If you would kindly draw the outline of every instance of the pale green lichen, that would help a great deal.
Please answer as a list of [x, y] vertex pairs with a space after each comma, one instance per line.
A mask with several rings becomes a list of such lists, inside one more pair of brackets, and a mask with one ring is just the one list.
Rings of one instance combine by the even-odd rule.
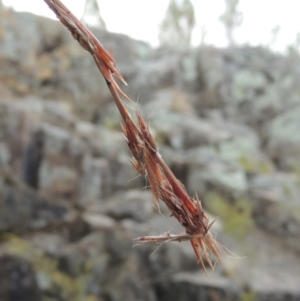
[[242, 155], [243, 156], [240, 156], [238, 161], [240, 165], [244, 170], [244, 171], [249, 173], [251, 172], [265, 174], [270, 173], [272, 170], [273, 169], [271, 164], [267, 162], [260, 163], [256, 161], [253, 161], [247, 157]]
[[[55, 296], [59, 296], [60, 300], [68, 300], [79, 301], [83, 300], [88, 301], [96, 301], [96, 296], [88, 295], [85, 288], [86, 284], [90, 277], [89, 274], [89, 268], [81, 272], [80, 276], [73, 278], [59, 270], [57, 260], [49, 257], [43, 254], [24, 240], [14, 235], [5, 235], [7, 251], [11, 254], [22, 257], [31, 262], [37, 275], [38, 284], [41, 289], [50, 293]], [[46, 297], [42, 300], [44, 301], [53, 300]]]
[[239, 199], [232, 204], [231, 204], [218, 193], [211, 193], [206, 196], [208, 210], [218, 217], [222, 220], [224, 226], [224, 230], [232, 234], [239, 239], [243, 239], [247, 234], [248, 232], [252, 230], [254, 226], [254, 222], [251, 216], [253, 208], [252, 204], [249, 200], [243, 199]]
[[244, 292], [241, 296], [240, 301], [253, 301], [255, 300], [255, 296], [254, 292], [250, 291], [248, 292]]

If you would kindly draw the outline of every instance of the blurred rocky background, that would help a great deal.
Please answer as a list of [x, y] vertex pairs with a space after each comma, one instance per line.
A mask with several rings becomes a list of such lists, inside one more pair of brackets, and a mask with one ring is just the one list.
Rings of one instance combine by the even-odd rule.
[[[130, 86], [123, 89], [136, 102], [144, 117], [148, 118], [153, 133], [158, 141], [163, 157], [191, 195], [197, 193], [211, 219], [218, 218], [213, 229], [217, 238], [231, 253], [224, 255], [222, 267], [217, 262], [214, 271], [208, 269], [209, 279], [204, 275], [188, 242], [135, 246], [134, 238], [144, 235], [155, 235], [167, 232], [179, 233], [183, 230], [162, 204], [160, 213], [156, 210], [146, 179], [137, 176], [129, 161], [130, 156], [119, 125], [120, 118], [104, 82], [89, 55], [81, 49], [59, 22], [26, 13], [17, 13], [2, 7], [0, 11], [0, 301], [65, 301], [69, 300], [106, 301], [137, 300], [156, 301], [277, 300], [300, 300], [300, 59], [297, 51], [291, 47], [289, 55], [276, 54], [263, 47], [235, 46], [231, 31], [239, 22], [228, 22], [225, 12], [222, 21], [227, 24], [230, 47], [221, 49], [203, 45], [193, 49], [186, 47], [175, 48], [169, 43], [156, 50], [145, 43], [102, 30], [94, 31], [106, 48], [112, 47], [119, 69]], [[136, 106], [128, 104], [133, 112]], [[186, 43], [190, 38], [187, 31]]]

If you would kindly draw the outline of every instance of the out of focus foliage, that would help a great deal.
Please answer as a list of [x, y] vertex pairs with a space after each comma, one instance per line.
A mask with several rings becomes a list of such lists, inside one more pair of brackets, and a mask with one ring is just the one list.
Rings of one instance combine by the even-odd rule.
[[106, 29], [106, 24], [101, 15], [99, 6], [97, 0], [87, 0], [85, 1], [84, 12], [81, 19], [83, 19], [91, 25], [96, 27], [100, 29]]
[[195, 25], [195, 18], [194, 9], [193, 5], [190, 0], [170, 0], [163, 22], [161, 23], [160, 30], [159, 40], [162, 45], [175, 46], [181, 48], [185, 48], [190, 45], [192, 32]]
[[242, 12], [238, 9], [239, 0], [225, 0], [225, 9], [224, 13], [220, 16], [220, 21], [224, 24], [226, 33], [226, 36], [230, 45], [234, 45], [234, 39], [233, 34], [235, 29], [241, 25], [243, 20], [243, 16]]

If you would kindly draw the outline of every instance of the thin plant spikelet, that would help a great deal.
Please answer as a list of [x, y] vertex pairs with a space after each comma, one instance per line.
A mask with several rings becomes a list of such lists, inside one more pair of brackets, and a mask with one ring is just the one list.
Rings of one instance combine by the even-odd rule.
[[175, 217], [185, 229], [185, 233], [175, 235], [168, 233], [157, 236], [145, 236], [135, 239], [139, 243], [158, 243], [174, 241], [180, 242], [185, 241], [190, 241], [198, 261], [206, 272], [204, 258], [210, 267], [214, 267], [209, 256], [209, 251], [221, 264], [221, 255], [223, 252], [223, 247], [215, 240], [210, 231], [210, 229], [214, 221], [210, 223], [202, 208], [201, 203], [197, 196], [193, 198], [189, 196], [182, 184], [174, 175], [159, 153], [156, 141], [149, 130], [149, 126], [138, 111], [136, 111], [137, 120], [137, 124], [135, 124], [129, 112], [119, 96], [129, 100], [131, 99], [123, 92], [114, 79], [114, 75], [125, 84], [126, 83], [116, 66], [111, 49], [110, 52], [106, 51], [102, 45], [87, 27], [82, 24], [59, 0], [44, 0], [56, 15], [62, 24], [66, 26], [73, 36], [85, 50], [91, 54], [99, 70], [105, 79], [117, 107], [123, 120], [121, 126], [126, 141], [133, 157], [130, 161], [135, 169], [141, 174], [147, 176], [158, 208], [159, 201], [163, 201], [171, 212], [171, 215]]

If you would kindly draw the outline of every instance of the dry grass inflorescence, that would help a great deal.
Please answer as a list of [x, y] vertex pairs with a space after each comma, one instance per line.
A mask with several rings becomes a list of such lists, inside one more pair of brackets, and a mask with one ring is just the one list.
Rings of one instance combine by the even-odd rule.
[[211, 233], [210, 229], [213, 223], [209, 221], [202, 208], [201, 203], [197, 196], [193, 197], [189, 196], [181, 182], [176, 178], [159, 153], [156, 142], [149, 130], [148, 125], [141, 115], [138, 110], [136, 111], [137, 123], [134, 122], [129, 112], [121, 98], [131, 101], [129, 97], [124, 93], [118, 85], [114, 77], [115, 76], [122, 82], [127, 85], [122, 76], [117, 69], [116, 64], [111, 51], [106, 51], [102, 45], [88, 28], [79, 21], [61, 1], [57, 0], [44, 0], [56, 15], [62, 24], [66, 26], [73, 36], [85, 50], [91, 54], [99, 70], [105, 79], [108, 87], [111, 93], [123, 120], [121, 126], [126, 140], [133, 157], [131, 160], [133, 167], [142, 175], [146, 176], [150, 184], [158, 208], [160, 200], [164, 202], [172, 214], [186, 230], [186, 233], [175, 235], [168, 233], [157, 236], [145, 236], [135, 239], [139, 243], [160, 243], [172, 241], [190, 241], [199, 262], [206, 272], [203, 257], [212, 268], [213, 266], [209, 253], [213, 254], [217, 260], [221, 263], [222, 246], [216, 241]]

